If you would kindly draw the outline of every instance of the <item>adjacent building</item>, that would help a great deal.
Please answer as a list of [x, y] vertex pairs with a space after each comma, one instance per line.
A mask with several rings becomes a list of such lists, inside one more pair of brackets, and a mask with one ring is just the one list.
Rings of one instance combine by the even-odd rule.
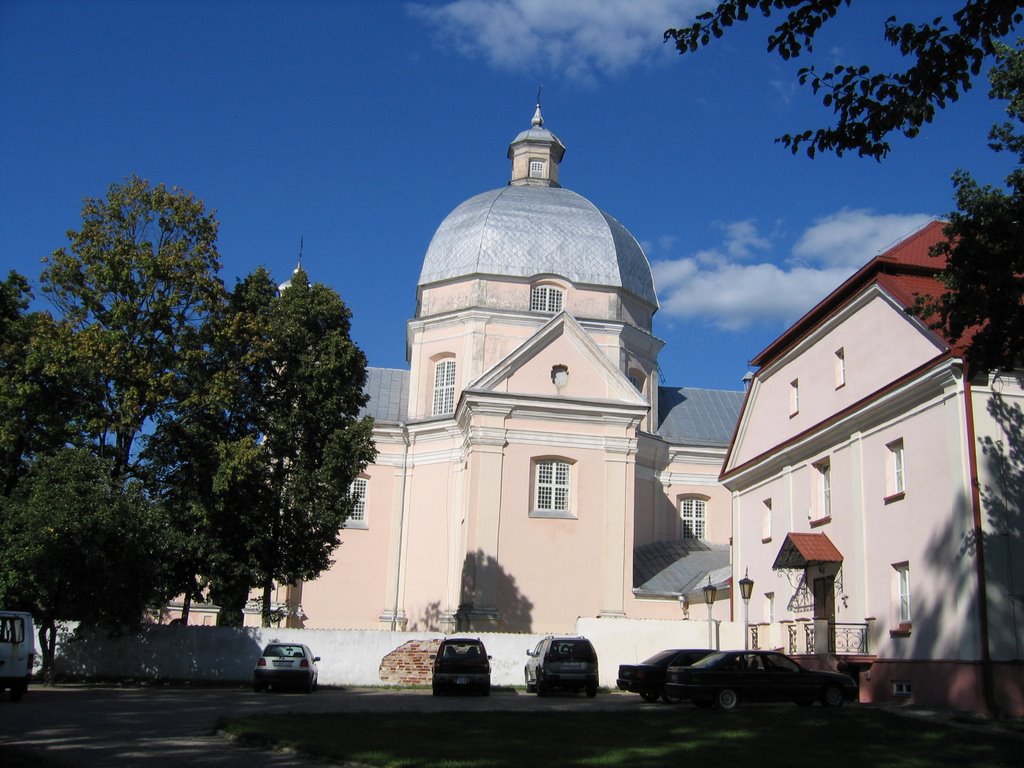
[[745, 577], [754, 581], [749, 607], [750, 641], [757, 647], [778, 647], [794, 654], [816, 656], [860, 676], [862, 702], [898, 699], [979, 711], [1024, 712], [1024, 545], [1022, 541], [1022, 372], [965, 372], [963, 350], [909, 312], [917, 296], [944, 291], [936, 276], [944, 264], [928, 252], [942, 237], [942, 222], [933, 222], [871, 261], [814, 308], [754, 359], [755, 372], [720, 479], [733, 495], [733, 582]]

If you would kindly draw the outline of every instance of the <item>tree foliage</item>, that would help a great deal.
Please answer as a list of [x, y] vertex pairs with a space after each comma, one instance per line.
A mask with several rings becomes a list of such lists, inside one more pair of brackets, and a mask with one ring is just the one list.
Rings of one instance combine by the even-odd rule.
[[39, 624], [45, 676], [51, 679], [57, 621], [76, 621], [87, 627], [133, 628], [139, 625], [147, 608], [165, 596], [161, 591], [161, 531], [164, 526], [156, 508], [147, 500], [139, 482], [114, 478], [110, 460], [99, 459], [86, 449], [68, 449], [37, 459], [9, 498], [0, 500], [0, 539], [4, 542], [0, 568], [0, 605], [31, 611]]
[[[1010, 33], [1022, 21], [1022, 2], [1007, 0], [966, 0], [948, 22], [939, 16], [920, 23], [900, 22], [894, 15], [885, 22], [884, 39], [911, 62], [905, 70], [879, 73], [864, 65], [841, 65], [822, 72], [812, 65], [798, 70], [799, 83], [809, 84], [815, 94], [822, 92], [823, 105], [833, 110], [836, 120], [832, 127], [802, 130], [776, 139], [796, 153], [803, 148], [811, 158], [818, 152], [853, 152], [880, 160], [890, 151], [889, 137], [897, 132], [912, 138], [934, 118], [936, 111], [959, 99], [980, 73], [984, 61], [994, 55], [996, 42]], [[768, 50], [787, 60], [812, 52], [815, 34], [852, 4], [854, 0], [724, 0], [715, 10], [700, 14], [691, 26], [666, 30], [664, 39], [673, 41], [680, 54], [692, 52], [723, 36], [732, 25], [748, 20], [753, 13], [768, 17], [780, 12], [786, 16], [768, 37]]]
[[990, 74], [992, 98], [1007, 100], [1007, 114], [1015, 121], [994, 126], [990, 133], [991, 147], [996, 151], [1014, 153], [1017, 157], [1017, 166], [1005, 179], [1005, 189], [979, 184], [967, 171], [959, 171], [953, 176], [958, 210], [951, 213], [944, 231], [947, 240], [935, 248], [935, 254], [945, 257], [947, 265], [941, 277], [949, 291], [941, 296], [920, 302], [917, 312], [938, 317], [934, 324], [954, 340], [965, 339], [968, 343], [967, 359], [973, 371], [1009, 369], [1019, 366], [1024, 348], [1024, 137], [1016, 129], [1024, 119], [1024, 49], [997, 44], [997, 65]]
[[[262, 587], [264, 622], [269, 622], [271, 586], [315, 577], [330, 565], [340, 530], [351, 508], [350, 484], [374, 456], [371, 419], [357, 417], [365, 401], [365, 358], [350, 338], [350, 312], [333, 290], [309, 283], [304, 272], [294, 274], [289, 288], [279, 296], [268, 273], [261, 268], [240, 282], [230, 296], [226, 310], [207, 325], [208, 356], [191, 373], [192, 396], [184, 399], [173, 416], [162, 421], [150, 445], [165, 498], [182, 513], [175, 525], [185, 525], [188, 541], [204, 550], [193, 552], [211, 581], [214, 590], [233, 601], [243, 598], [249, 587]], [[242, 606], [221, 606], [230, 622]]]
[[75, 358], [63, 355], [59, 351], [69, 349], [67, 328], [55, 323], [46, 312], [26, 312], [32, 296], [26, 279], [12, 271], [0, 285], [0, 496], [9, 496], [35, 456], [51, 453], [74, 441], [80, 430], [81, 416], [89, 399], [82, 387], [81, 371]]
[[73, 329], [78, 357], [88, 367], [97, 407], [84, 426], [100, 453], [112, 457], [115, 473], [126, 474], [134, 463], [134, 443], [147, 422], [172, 407], [171, 398], [187, 357], [195, 352], [197, 331], [207, 313], [221, 301], [223, 288], [217, 275], [220, 265], [216, 246], [217, 222], [201, 203], [187, 192], [131, 177], [122, 184], [112, 184], [105, 199], [85, 199], [81, 229], [68, 231], [69, 249], [59, 248], [49, 257], [41, 279], [45, 292], [61, 311], [65, 322]]

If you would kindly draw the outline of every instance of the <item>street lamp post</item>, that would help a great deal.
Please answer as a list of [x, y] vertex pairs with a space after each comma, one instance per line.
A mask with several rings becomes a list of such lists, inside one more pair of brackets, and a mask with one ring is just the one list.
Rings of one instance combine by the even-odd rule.
[[744, 650], [749, 650], [749, 602], [751, 597], [754, 584], [753, 580], [749, 578], [749, 569], [746, 568], [745, 577], [739, 580], [739, 584], [742, 598], [744, 603]]
[[717, 594], [717, 588], [712, 584], [710, 574], [708, 575], [708, 584], [703, 587], [704, 599], [707, 606], [708, 614], [708, 648], [712, 648], [714, 642], [713, 635], [712, 607]]

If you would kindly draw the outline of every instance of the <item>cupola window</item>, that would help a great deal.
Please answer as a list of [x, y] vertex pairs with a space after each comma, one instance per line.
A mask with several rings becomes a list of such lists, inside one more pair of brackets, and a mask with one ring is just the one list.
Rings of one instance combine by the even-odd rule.
[[555, 314], [561, 311], [563, 307], [563, 294], [562, 290], [554, 286], [546, 285], [534, 286], [531, 293], [530, 311], [534, 311]]
[[529, 169], [529, 174], [530, 178], [539, 179], [545, 178], [545, 162], [542, 160], [535, 160], [530, 160]]

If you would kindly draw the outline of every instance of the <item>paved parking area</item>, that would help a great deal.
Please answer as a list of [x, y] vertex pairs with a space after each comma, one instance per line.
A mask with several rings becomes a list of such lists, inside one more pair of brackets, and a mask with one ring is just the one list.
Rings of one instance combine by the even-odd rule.
[[554, 695], [541, 699], [521, 691], [494, 691], [491, 696], [432, 696], [430, 690], [348, 689], [320, 689], [312, 695], [297, 693], [255, 693], [249, 688], [125, 687], [63, 686], [54, 688], [35, 687], [17, 704], [0, 696], [0, 744], [15, 744], [27, 750], [40, 751], [69, 765], [95, 767], [119, 766], [176, 767], [182, 764], [223, 768], [302, 768], [322, 764], [291, 755], [234, 746], [215, 733], [220, 717], [262, 713], [334, 712], [580, 710], [665, 706], [642, 703], [637, 695], [612, 692], [588, 700], [584, 695]]

